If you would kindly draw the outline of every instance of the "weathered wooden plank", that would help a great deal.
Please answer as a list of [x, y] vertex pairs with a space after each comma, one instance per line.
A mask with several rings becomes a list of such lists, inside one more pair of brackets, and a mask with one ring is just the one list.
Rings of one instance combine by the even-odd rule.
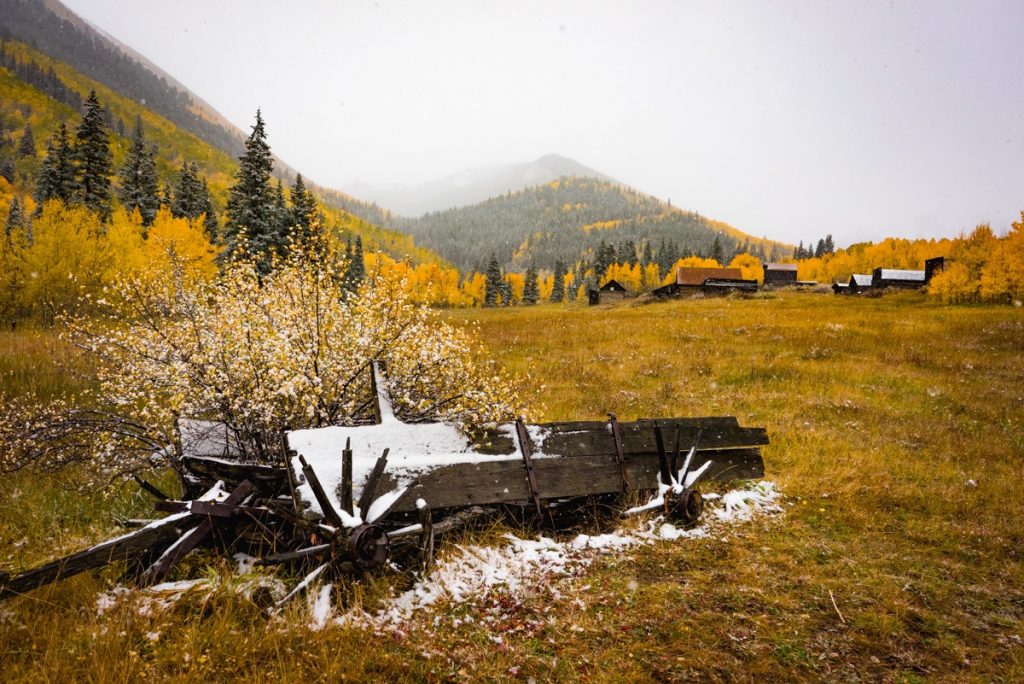
[[375, 497], [377, 487], [385, 470], [390, 449], [386, 447], [382, 454], [377, 460], [363, 487], [358, 504], [360, 511], [360, 515], [365, 516], [367, 513]]
[[289, 491], [286, 469], [278, 466], [256, 464], [234, 463], [223, 459], [197, 456], [185, 456], [183, 460], [183, 465], [187, 473], [194, 476], [202, 482], [198, 489], [204, 490], [218, 480], [224, 481], [226, 489], [232, 489], [244, 480], [250, 480], [259, 496], [266, 498], [275, 498], [283, 494], [289, 495]]
[[333, 506], [322, 486], [314, 470], [306, 461], [304, 457], [300, 455], [299, 459], [307, 485], [311, 488], [324, 516], [325, 520], [334, 527], [338, 528], [343, 527], [340, 516]]
[[[744, 428], [739, 425], [736, 417], [718, 417], [645, 419], [639, 421], [618, 423], [626, 455], [634, 452], [657, 453], [655, 426], [661, 426], [663, 434], [674, 435], [678, 428], [680, 442], [685, 450], [693, 445], [699, 433], [701, 445], [707, 448], [723, 448], [752, 446], [769, 444], [764, 428]], [[576, 456], [614, 450], [613, 436], [608, 423], [595, 421], [577, 421], [573, 422], [545, 423], [530, 426], [532, 433], [540, 432], [546, 436], [541, 441], [531, 440], [531, 452], [563, 456]], [[518, 446], [506, 429], [487, 430], [477, 437], [477, 452], [490, 455], [511, 455], [517, 453]]]
[[[422, 498], [434, 509], [532, 500], [530, 490], [522, 471], [523, 465], [519, 459], [447, 466], [421, 476], [419, 482], [408, 490], [392, 509], [397, 512], [409, 512], [415, 509], [416, 498]], [[570, 498], [621, 491], [621, 475], [614, 453], [566, 458], [542, 458], [534, 461], [538, 492], [541, 499]], [[694, 459], [695, 470], [710, 460], [711, 464], [703, 474], [702, 480], [724, 480], [756, 478], [764, 476], [764, 467], [759, 447], [717, 450], [699, 450]], [[656, 489], [658, 481], [659, 465], [657, 453], [628, 455], [625, 464], [627, 474], [635, 489]]]
[[136, 531], [50, 562], [28, 571], [12, 576], [0, 585], [0, 599], [26, 592], [62, 579], [118, 561], [127, 560], [152, 548], [180, 536], [184, 530], [195, 524], [196, 519], [187, 514], [178, 514], [158, 521]]

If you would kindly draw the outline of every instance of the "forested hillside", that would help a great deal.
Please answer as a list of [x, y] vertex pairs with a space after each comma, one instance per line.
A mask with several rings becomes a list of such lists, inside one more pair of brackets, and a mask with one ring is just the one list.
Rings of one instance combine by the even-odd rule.
[[155, 73], [119, 48], [84, 22], [70, 20], [74, 15], [57, 3], [46, 3], [41, 0], [0, 0], [0, 38], [12, 38], [30, 44], [45, 53], [71, 66], [81, 73], [136, 102], [144, 102], [146, 107], [213, 146], [234, 156], [241, 152], [244, 138], [241, 132], [216, 120], [216, 115], [200, 105], [191, 95]]
[[681, 257], [695, 255], [728, 262], [737, 252], [747, 252], [770, 259], [792, 256], [792, 246], [746, 235], [720, 222], [712, 221], [696, 213], [680, 210], [658, 199], [619, 184], [592, 178], [565, 177], [545, 185], [503, 195], [476, 205], [427, 214], [419, 219], [391, 218], [392, 225], [412, 234], [419, 243], [438, 252], [462, 270], [482, 270], [492, 252], [497, 255], [499, 263], [512, 270], [524, 271], [531, 265], [541, 269], [553, 269], [558, 261], [571, 265], [580, 262], [593, 263], [603, 245], [612, 246], [622, 261], [631, 254], [636, 260], [657, 261], [666, 267]]

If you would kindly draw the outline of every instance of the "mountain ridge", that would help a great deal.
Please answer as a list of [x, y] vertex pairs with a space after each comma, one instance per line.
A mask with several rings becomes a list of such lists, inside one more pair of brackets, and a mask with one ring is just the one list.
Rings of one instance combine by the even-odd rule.
[[531, 161], [491, 165], [461, 170], [433, 180], [413, 184], [352, 182], [340, 188], [346, 194], [374, 203], [406, 217], [419, 217], [425, 214], [452, 208], [469, 206], [503, 194], [545, 184], [562, 177], [589, 177], [616, 183], [614, 179], [574, 160], [554, 153], [550, 153]]

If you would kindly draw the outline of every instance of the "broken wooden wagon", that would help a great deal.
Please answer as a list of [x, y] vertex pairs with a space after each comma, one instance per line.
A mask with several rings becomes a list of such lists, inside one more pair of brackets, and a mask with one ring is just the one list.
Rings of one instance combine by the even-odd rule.
[[643, 493], [657, 492], [650, 502], [624, 512], [657, 509], [686, 525], [697, 522], [703, 506], [697, 483], [763, 477], [764, 468], [760, 447], [769, 443], [764, 429], [741, 427], [734, 417], [647, 419], [621, 423], [611, 414], [608, 421], [526, 424], [521, 420], [489, 430], [472, 441], [452, 426], [441, 423], [404, 423], [394, 415], [384, 378], [376, 370], [377, 424], [291, 431], [283, 441], [279, 465], [241, 462], [226, 424], [182, 420], [183, 468], [182, 496], [174, 500], [143, 480], [139, 483], [156, 498], [155, 510], [172, 514], [156, 520], [125, 521], [139, 529], [17, 575], [0, 574], [0, 598], [13, 596], [71, 575], [119, 561], [128, 561], [126, 575], [142, 586], [160, 583], [178, 560], [202, 544], [253, 554], [258, 565], [295, 564], [306, 576], [287, 599], [322, 574], [359, 573], [410, 559], [423, 571], [430, 567], [436, 536], [464, 528], [499, 512], [518, 512], [540, 526], [565, 527], [566, 512], [595, 497], [612, 497], [624, 503]]

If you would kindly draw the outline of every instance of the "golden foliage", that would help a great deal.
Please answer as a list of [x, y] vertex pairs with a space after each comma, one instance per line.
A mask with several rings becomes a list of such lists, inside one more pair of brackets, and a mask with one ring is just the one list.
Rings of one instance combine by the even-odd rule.
[[43, 322], [51, 322], [56, 311], [85, 312], [91, 309], [107, 287], [120, 278], [146, 278], [169, 269], [172, 261], [181, 263], [183, 277], [189, 280], [208, 280], [216, 274], [215, 251], [202, 229], [202, 220], [190, 221], [174, 217], [165, 209], [160, 211], [147, 233], [138, 212], [115, 211], [108, 224], [103, 224], [96, 214], [81, 206], [67, 207], [57, 199], [47, 203], [28, 228], [13, 231], [10, 240], [0, 241], [0, 314], [10, 319], [35, 315]]

